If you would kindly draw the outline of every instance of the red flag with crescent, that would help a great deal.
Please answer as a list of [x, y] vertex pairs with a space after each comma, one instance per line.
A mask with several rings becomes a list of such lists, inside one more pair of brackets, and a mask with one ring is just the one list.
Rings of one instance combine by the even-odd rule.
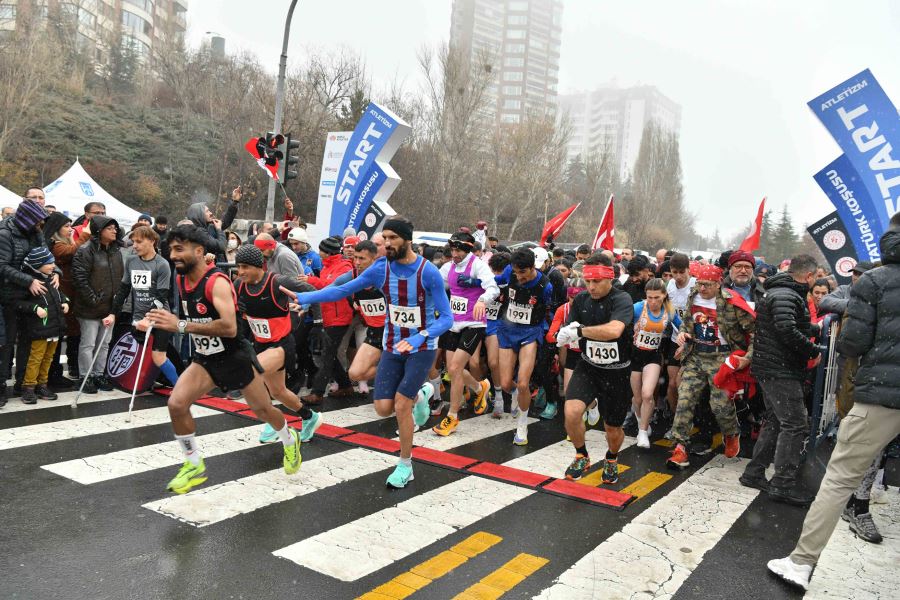
[[614, 196], [611, 194], [603, 214], [592, 246], [592, 250], [605, 250], [614, 251], [614, 236], [615, 232], [614, 225]]
[[580, 203], [571, 206], [549, 220], [544, 226], [539, 246], [544, 247], [549, 239], [555, 240], [572, 214], [580, 205]]
[[761, 230], [765, 207], [766, 197], [764, 197], [760, 203], [755, 221], [752, 223], [750, 233], [740, 245], [739, 250], [743, 251], [752, 252], [760, 247]]

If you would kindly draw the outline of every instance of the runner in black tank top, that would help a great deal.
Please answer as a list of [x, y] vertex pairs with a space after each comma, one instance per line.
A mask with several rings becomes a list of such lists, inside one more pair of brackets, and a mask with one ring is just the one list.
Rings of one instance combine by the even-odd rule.
[[[321, 416], [303, 405], [297, 395], [285, 386], [285, 366], [294, 360], [295, 343], [292, 333], [292, 324], [289, 306], [290, 298], [279, 288], [298, 289], [300, 285], [298, 280], [268, 272], [263, 267], [265, 259], [260, 249], [247, 243], [238, 249], [235, 260], [239, 278], [236, 282], [238, 311], [241, 317], [240, 326], [248, 328], [254, 340], [254, 350], [263, 369], [263, 378], [270, 395], [298, 414], [302, 419], [301, 442], [309, 441], [322, 421]], [[279, 437], [273, 426], [267, 423], [260, 436], [260, 443], [275, 442]]]
[[185, 464], [166, 488], [181, 495], [207, 479], [204, 462], [195, 439], [195, 424], [190, 412], [190, 405], [217, 386], [224, 390], [241, 389], [249, 406], [260, 419], [275, 428], [284, 446], [284, 468], [290, 475], [300, 469], [300, 436], [288, 427], [283, 414], [272, 406], [261, 374], [262, 370], [249, 343], [238, 337], [235, 290], [227, 276], [217, 268], [207, 266], [204, 259], [209, 239], [205, 231], [192, 225], [182, 225], [173, 229], [169, 237], [171, 258], [179, 274], [178, 281], [182, 302], [183, 320], [166, 310], [154, 309], [148, 312], [146, 321], [159, 330], [190, 335], [195, 349], [194, 359], [181, 376], [170, 394], [168, 405], [175, 435], [185, 455]]

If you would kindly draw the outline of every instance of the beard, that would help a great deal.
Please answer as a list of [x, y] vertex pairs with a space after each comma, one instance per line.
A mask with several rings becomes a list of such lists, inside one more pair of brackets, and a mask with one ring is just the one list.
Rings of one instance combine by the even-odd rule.
[[399, 250], [390, 245], [385, 245], [385, 255], [388, 260], [395, 261], [408, 255], [411, 248], [411, 241], [405, 241]]
[[178, 273], [183, 275], [189, 273], [194, 269], [198, 262], [192, 258], [188, 259], [186, 258], [179, 261], [173, 261], [175, 264], [175, 268]]

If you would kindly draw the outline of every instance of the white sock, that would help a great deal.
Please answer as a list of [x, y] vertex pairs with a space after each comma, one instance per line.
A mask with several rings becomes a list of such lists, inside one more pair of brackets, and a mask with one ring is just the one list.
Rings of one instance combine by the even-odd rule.
[[528, 420], [528, 410], [521, 410], [517, 416], [517, 425], [520, 427], [527, 426]]
[[175, 434], [175, 437], [179, 444], [184, 454], [186, 459], [194, 465], [199, 465], [201, 457], [194, 433], [182, 435]]
[[448, 412], [448, 414], [447, 416], [452, 418], [454, 419], [458, 419], [458, 413], [454, 412]]
[[400, 457], [399, 462], [399, 463], [409, 467], [412, 468], [412, 462], [411, 457], [407, 458]]
[[510, 391], [511, 399], [511, 407], [518, 407], [518, 390], [516, 387], [511, 393]]
[[474, 385], [468, 385], [469, 389], [473, 392], [479, 393], [481, 390], [481, 383], [480, 381], [476, 381]]
[[439, 401], [442, 400], [441, 393], [441, 378], [439, 375], [438, 377], [430, 380], [430, 382], [433, 386], [434, 390], [434, 394], [433, 398]]
[[286, 421], [282, 429], [277, 431], [280, 440], [285, 447], [293, 445], [294, 441], [293, 437], [290, 432], [287, 422]]

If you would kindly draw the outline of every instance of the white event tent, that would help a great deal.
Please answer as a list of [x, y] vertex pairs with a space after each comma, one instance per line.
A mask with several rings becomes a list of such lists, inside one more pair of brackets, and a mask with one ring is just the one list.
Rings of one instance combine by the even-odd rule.
[[0, 207], [10, 206], [14, 207], [18, 205], [22, 198], [17, 194], [0, 185]]
[[113, 197], [95, 182], [85, 170], [77, 159], [73, 166], [53, 182], [44, 188], [46, 203], [55, 206], [57, 210], [75, 219], [84, 214], [84, 206], [89, 202], [94, 201], [103, 203], [106, 207], [106, 214], [117, 221], [122, 228], [128, 228], [135, 223], [141, 214]]

